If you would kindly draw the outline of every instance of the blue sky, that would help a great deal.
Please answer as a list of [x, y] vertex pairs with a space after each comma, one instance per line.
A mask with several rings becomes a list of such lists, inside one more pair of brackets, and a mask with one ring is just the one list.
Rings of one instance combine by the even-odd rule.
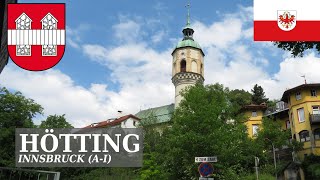
[[[45, 116], [51, 114], [66, 114], [67, 119], [76, 127], [82, 126], [116, 116], [117, 109], [134, 115], [138, 110], [172, 103], [174, 98], [174, 87], [171, 82], [171, 53], [174, 47], [182, 38], [181, 31], [186, 21], [186, 5], [188, 1], [151, 0], [137, 1], [114, 0], [89, 2], [82, 0], [70, 1], [53, 1], [66, 3], [67, 9], [67, 42], [65, 55], [59, 64], [50, 70], [42, 72], [30, 72], [20, 69], [11, 62], [6, 67], [0, 77], [0, 85], [20, 91], [40, 104], [45, 108]], [[301, 75], [306, 75], [308, 82], [316, 82], [320, 78], [319, 67], [319, 56], [316, 52], [310, 51], [302, 58], [292, 58], [290, 54], [274, 47], [271, 42], [253, 42], [253, 20], [252, 1], [244, 0], [230, 0], [226, 1], [210, 0], [195, 1], [191, 0], [191, 24], [195, 31], [195, 39], [202, 47], [206, 55], [205, 60], [205, 83], [209, 84], [219, 82], [229, 87], [249, 90], [257, 83], [263, 86], [268, 96], [273, 99], [279, 99], [285, 89], [293, 87], [302, 83]], [[39, 123], [44, 117], [40, 117], [35, 122]], [[46, 0], [33, 2], [51, 2]], [[20, 0], [21, 4], [28, 1]]]

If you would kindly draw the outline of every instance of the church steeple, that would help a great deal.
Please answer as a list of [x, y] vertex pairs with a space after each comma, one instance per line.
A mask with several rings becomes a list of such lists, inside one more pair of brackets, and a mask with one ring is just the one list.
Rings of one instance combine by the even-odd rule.
[[183, 32], [184, 36], [184, 40], [188, 39], [192, 39], [193, 41], [193, 35], [194, 31], [191, 27], [190, 18], [190, 4], [189, 4], [185, 7], [187, 7], [187, 22], [185, 27], [182, 32]]
[[190, 3], [188, 3], [186, 7], [187, 7], [187, 13], [188, 11], [187, 16], [187, 24], [185, 25], [189, 26], [190, 24]]
[[187, 87], [194, 85], [198, 82], [203, 83], [204, 81], [204, 54], [199, 44], [193, 39], [193, 35], [194, 31], [191, 26], [190, 19], [190, 4], [187, 5], [187, 21], [185, 26], [182, 31], [184, 36], [182, 40], [178, 44], [175, 48], [172, 53], [173, 58], [172, 69], [172, 81], [175, 87], [175, 107], [178, 107], [181, 100], [182, 100], [181, 91]]

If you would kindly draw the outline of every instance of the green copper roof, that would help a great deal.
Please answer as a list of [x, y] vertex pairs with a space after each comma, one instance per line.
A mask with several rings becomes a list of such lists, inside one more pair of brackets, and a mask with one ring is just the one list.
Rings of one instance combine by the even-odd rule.
[[189, 24], [188, 24], [183, 28], [186, 29], [192, 29], [191, 25]]
[[162, 106], [139, 111], [135, 116], [139, 117], [142, 121], [145, 119], [150, 117], [153, 116], [157, 119], [157, 124], [160, 123], [169, 122], [171, 119], [172, 115], [174, 111], [174, 104], [170, 104], [168, 105]]
[[188, 5], [186, 6], [188, 10], [187, 18], [187, 22], [185, 27], [184, 28], [182, 32], [183, 32], [184, 36], [183, 40], [179, 42], [173, 51], [173, 53], [174, 53], [176, 49], [181, 48], [188, 47], [192, 47], [201, 50], [202, 54], [204, 55], [204, 54], [199, 44], [195, 41], [194, 41], [193, 37], [194, 31], [192, 27], [191, 28], [190, 19], [190, 4], [186, 4]]
[[199, 49], [201, 49], [200, 45], [195, 41], [191, 39], [186, 39], [181, 41], [180, 41], [176, 47], [176, 48], [187, 47], [193, 47]]

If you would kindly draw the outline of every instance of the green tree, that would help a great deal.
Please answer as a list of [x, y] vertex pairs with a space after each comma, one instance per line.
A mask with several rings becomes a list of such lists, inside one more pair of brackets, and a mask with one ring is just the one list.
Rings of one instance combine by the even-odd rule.
[[243, 124], [239, 123], [235, 119], [234, 123], [226, 123], [230, 120], [236, 118], [233, 115], [235, 110], [230, 102], [229, 90], [218, 84], [205, 86], [198, 84], [196, 86], [190, 87], [182, 93], [184, 98], [175, 112], [172, 120], [173, 122], [172, 127], [168, 131], [163, 133], [162, 137], [163, 144], [160, 153], [164, 157], [163, 162], [158, 164], [163, 165], [164, 173], [169, 173], [171, 179], [193, 179], [198, 177], [197, 167], [199, 164], [194, 163], [194, 157], [199, 156], [212, 156], [214, 155], [218, 157], [218, 161], [215, 166], [221, 178], [228, 179], [237, 179], [239, 174], [246, 171], [250, 166], [250, 170], [253, 162], [252, 160], [255, 154], [249, 148], [252, 144], [246, 133], [246, 128]]
[[263, 118], [262, 123], [262, 125], [258, 133], [257, 139], [256, 140], [260, 143], [262, 143], [264, 148], [271, 149], [272, 147], [271, 141], [273, 143], [276, 148], [280, 148], [285, 145], [288, 145], [288, 140], [290, 139], [291, 135], [290, 131], [286, 130], [287, 131], [282, 130], [281, 126], [281, 122], [278, 120], [274, 120], [270, 118]]
[[279, 48], [284, 49], [282, 50], [290, 51], [291, 53], [294, 57], [298, 56], [302, 57], [303, 56], [305, 51], [311, 49], [316, 49], [319, 53], [320, 51], [320, 42], [275, 42], [274, 44]]
[[230, 101], [233, 105], [237, 105], [241, 107], [245, 105], [247, 105], [251, 103], [252, 96], [249, 92], [242, 89], [243, 90], [236, 89], [235, 90], [231, 90], [229, 94], [229, 97]]
[[305, 173], [306, 179], [320, 179], [320, 156], [316, 156], [312, 154], [306, 157], [305, 158], [302, 164], [302, 168], [303, 168]]
[[266, 102], [269, 109], [270, 108], [276, 108], [277, 101], [278, 102], [280, 101], [276, 99], [273, 100], [269, 100]]
[[151, 113], [149, 117], [140, 121], [140, 127], [142, 127], [144, 132], [144, 138], [143, 159], [143, 166], [140, 170], [140, 179], [144, 180], [163, 179], [167, 179], [167, 175], [164, 171], [159, 163], [159, 159], [162, 155], [159, 153], [159, 149], [162, 148], [161, 139], [161, 135], [162, 131], [165, 131], [166, 127], [158, 127], [155, 122], [159, 122], [157, 118], [154, 115], [154, 113]]
[[266, 98], [265, 93], [262, 87], [256, 84], [255, 85], [251, 91], [252, 93], [252, 103], [257, 104], [266, 103], [268, 102], [268, 98]]
[[40, 126], [38, 127], [43, 128], [73, 128], [73, 126], [69, 123], [67, 122], [64, 114], [62, 115], [52, 115], [48, 116], [46, 120], [41, 122]]
[[[283, 130], [282, 128], [281, 121], [277, 119], [277, 120], [270, 118], [263, 118], [261, 127], [255, 140], [255, 145], [259, 147], [259, 153], [260, 163], [262, 167], [267, 167], [263, 169], [268, 172], [266, 173], [274, 174], [274, 169], [269, 167], [273, 167], [273, 162], [272, 145], [281, 151], [285, 145], [290, 149], [286, 150], [288, 154], [286, 154], [283, 150], [282, 155], [282, 160], [277, 162], [277, 171], [281, 170], [285, 166], [291, 161], [291, 152], [301, 150], [303, 144], [294, 140], [289, 141], [291, 138], [291, 134], [290, 130]], [[267, 151], [271, 153], [263, 153]], [[288, 157], [286, 158], [283, 156], [285, 155]]]
[[239, 114], [241, 108], [246, 105], [250, 104], [252, 99], [252, 96], [248, 91], [236, 89], [235, 90], [231, 90], [228, 94], [229, 100], [232, 105], [234, 109], [235, 114], [233, 115]]
[[37, 114], [42, 114], [43, 108], [38, 104], [34, 102], [34, 100], [26, 98], [20, 92], [10, 93], [7, 89], [3, 87], [4, 88], [0, 88], [0, 146], [1, 144], [0, 152], [0, 166], [14, 166], [14, 162], [15, 136], [15, 128], [30, 128], [35, 127], [32, 120]]

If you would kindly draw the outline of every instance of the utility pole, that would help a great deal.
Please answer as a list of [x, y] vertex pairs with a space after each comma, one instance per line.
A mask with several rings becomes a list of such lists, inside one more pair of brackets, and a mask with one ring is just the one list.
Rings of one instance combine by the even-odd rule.
[[274, 164], [275, 170], [275, 179], [277, 180], [277, 172], [276, 161], [275, 148], [273, 143], [270, 139], [266, 138], [264, 139], [267, 140], [271, 143], [273, 151]]
[[256, 175], [256, 179], [259, 180], [259, 174], [258, 170], [259, 162], [259, 158], [257, 157], [255, 157], [255, 165]]
[[274, 161], [275, 171], [275, 176], [276, 180], [277, 180], [277, 172], [276, 161], [275, 148], [272, 142], [271, 141], [273, 150]]

